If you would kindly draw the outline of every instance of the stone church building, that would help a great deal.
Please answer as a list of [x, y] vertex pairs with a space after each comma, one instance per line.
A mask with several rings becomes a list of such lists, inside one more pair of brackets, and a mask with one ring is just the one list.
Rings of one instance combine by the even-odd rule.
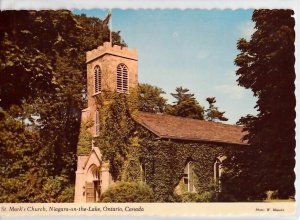
[[[91, 132], [95, 137], [99, 132], [100, 125], [99, 118], [99, 113], [96, 108], [96, 102], [95, 97], [102, 92], [109, 91], [114, 91], [122, 93], [128, 93], [130, 88], [135, 88], [138, 84], [138, 59], [137, 50], [114, 45], [112, 48], [111, 43], [107, 42], [96, 49], [87, 52], [86, 56], [87, 72], [87, 87], [88, 107], [82, 111], [82, 121], [92, 118], [94, 122]], [[247, 145], [242, 140], [243, 135], [242, 128], [238, 126], [179, 117], [169, 115], [140, 112], [135, 120], [139, 125], [153, 134], [156, 138], [161, 140], [165, 139], [180, 143], [212, 143], [216, 146], [243, 146]], [[109, 163], [102, 160], [101, 150], [92, 143], [90, 145], [90, 153], [85, 155], [78, 155], [75, 188], [75, 196], [74, 201], [77, 203], [94, 202], [98, 201], [100, 195], [108, 189], [114, 182], [109, 171]], [[183, 190], [190, 192], [196, 191], [191, 173], [192, 167], [191, 162], [187, 162], [183, 168], [182, 182]], [[212, 178], [218, 182], [222, 173], [222, 168], [221, 164], [224, 156], [220, 156], [215, 158], [213, 162], [206, 166], [210, 166], [212, 171]]]

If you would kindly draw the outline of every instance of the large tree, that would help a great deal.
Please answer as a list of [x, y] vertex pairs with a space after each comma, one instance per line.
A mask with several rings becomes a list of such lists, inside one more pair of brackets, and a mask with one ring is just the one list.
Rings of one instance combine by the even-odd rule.
[[256, 30], [249, 41], [242, 39], [239, 40], [237, 46], [241, 53], [235, 58], [235, 63], [239, 68], [236, 73], [238, 77], [238, 84], [253, 91], [254, 96], [257, 97], [257, 102], [255, 107], [259, 113], [256, 116], [248, 115], [240, 119], [239, 123], [243, 125], [248, 133], [245, 137], [251, 145], [249, 148], [249, 153], [245, 153], [243, 158], [244, 168], [248, 172], [241, 176], [240, 181], [252, 183], [245, 185], [253, 190], [246, 189], [247, 193], [252, 193], [252, 197], [262, 198], [267, 190], [278, 191], [280, 198], [287, 198], [295, 195], [295, 189], [294, 185], [295, 177], [294, 171], [295, 159], [295, 106], [296, 102], [294, 93], [295, 89], [295, 71], [294, 67], [295, 63], [295, 48], [294, 44], [295, 38], [293, 10], [254, 10], [252, 19], [255, 23]]
[[211, 121], [217, 121], [215, 120], [224, 121], [228, 121], [228, 118], [224, 117], [225, 111], [221, 112], [218, 107], [215, 106], [216, 100], [216, 98], [214, 97], [209, 97], [205, 99], [209, 104], [209, 108], [205, 110], [206, 114], [205, 116], [206, 120]]
[[166, 93], [162, 90], [162, 89], [155, 86], [153, 86], [149, 84], [139, 84], [138, 87], [138, 107], [140, 111], [156, 113], [157, 112], [163, 113], [164, 112], [167, 105], [166, 103], [167, 101], [162, 95]]
[[175, 93], [171, 93], [171, 95], [177, 100], [175, 100], [173, 105], [169, 106], [168, 110], [167, 108], [167, 113], [177, 116], [192, 118], [197, 119], [204, 119], [204, 109], [198, 102], [192, 93], [189, 93], [189, 89], [184, 88], [180, 87], [177, 87]]
[[[17, 202], [22, 201], [38, 202], [49, 201], [61, 201], [59, 194], [73, 182], [76, 168], [76, 151], [81, 118], [81, 109], [85, 106], [86, 80], [85, 52], [97, 47], [109, 39], [109, 31], [107, 27], [103, 27], [100, 19], [87, 17], [83, 15], [75, 15], [65, 9], [58, 11], [8, 11], [0, 12], [1, 29], [0, 34], [0, 96], [1, 124], [6, 125], [0, 127], [1, 136], [0, 141], [3, 152], [9, 152], [0, 164], [0, 201], [8, 201], [5, 195], [16, 193], [9, 201]], [[27, 184], [31, 189], [30, 197], [24, 197], [20, 188], [13, 187], [14, 184], [5, 184], [20, 177], [23, 183], [33, 179], [38, 184]], [[10, 163], [14, 167], [25, 159], [32, 162], [17, 172], [4, 168]], [[125, 46], [120, 40], [119, 34], [113, 32], [113, 44]], [[14, 123], [21, 129], [16, 129], [9, 125]], [[30, 144], [34, 149], [26, 150]], [[41, 195], [41, 191], [50, 193]], [[40, 170], [32, 173], [31, 170]]]

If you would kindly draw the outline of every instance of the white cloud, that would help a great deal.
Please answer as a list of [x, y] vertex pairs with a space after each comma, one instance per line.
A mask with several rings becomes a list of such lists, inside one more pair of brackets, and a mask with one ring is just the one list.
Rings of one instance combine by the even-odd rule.
[[234, 99], [242, 99], [244, 95], [244, 89], [241, 87], [237, 85], [233, 85], [223, 84], [224, 85], [219, 85], [214, 87], [217, 91], [229, 96], [229, 98]]
[[248, 40], [250, 40], [251, 36], [254, 32], [255, 30], [254, 26], [255, 26], [253, 22], [252, 21], [248, 21], [243, 23], [239, 26], [239, 29], [238, 27], [241, 37], [242, 37]]

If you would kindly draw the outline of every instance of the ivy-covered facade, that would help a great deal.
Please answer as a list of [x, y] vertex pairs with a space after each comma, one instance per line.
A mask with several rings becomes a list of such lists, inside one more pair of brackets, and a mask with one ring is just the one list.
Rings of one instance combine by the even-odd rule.
[[222, 190], [222, 175], [228, 171], [223, 162], [227, 158], [232, 158], [236, 151], [244, 151], [248, 146], [242, 141], [243, 135], [242, 130], [239, 126], [173, 116], [162, 114], [139, 112], [137, 106], [138, 101], [137, 88], [137, 51], [126, 48], [122, 48], [105, 43], [104, 45], [87, 53], [87, 87], [88, 107], [82, 111], [82, 122], [77, 152], [78, 156], [75, 189], [75, 202], [95, 202], [100, 200], [102, 194], [111, 186], [118, 182], [142, 182], [146, 184], [153, 190], [155, 201], [160, 202], [201, 201], [215, 201]]
[[[225, 174], [227, 167], [223, 166], [223, 162], [227, 157], [231, 157], [237, 152], [244, 151], [248, 146], [243, 142], [238, 139], [243, 137], [240, 127], [231, 125], [224, 125], [220, 123], [200, 121], [195, 119], [190, 119], [166, 115], [140, 112], [136, 120], [138, 124], [138, 134], [140, 142], [140, 149], [139, 160], [142, 167], [143, 179], [153, 190], [157, 201], [176, 201], [177, 196], [182, 196], [188, 194], [194, 194], [199, 196], [199, 201], [201, 201], [201, 196], [211, 197], [209, 199], [213, 201], [222, 190], [222, 174]], [[196, 129], [196, 126], [201, 126], [203, 129], [207, 129], [206, 139], [210, 138], [210, 140], [201, 139], [193, 132], [188, 136], [183, 136], [191, 130]], [[171, 132], [163, 135], [157, 130], [153, 130], [158, 122], [160, 130], [168, 132], [168, 128], [175, 126]], [[221, 136], [216, 133], [223, 132]], [[170, 124], [166, 126], [168, 120]]]

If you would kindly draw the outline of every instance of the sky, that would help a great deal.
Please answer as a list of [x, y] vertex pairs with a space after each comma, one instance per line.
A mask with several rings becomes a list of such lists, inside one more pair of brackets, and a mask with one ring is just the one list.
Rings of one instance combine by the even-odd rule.
[[[139, 83], [147, 83], [162, 88], [166, 93], [165, 97], [171, 104], [174, 100], [170, 93], [174, 92], [176, 87], [181, 86], [188, 89], [193, 93], [200, 104], [207, 108], [208, 106], [206, 99], [208, 97], [216, 97], [216, 105], [221, 111], [225, 111], [225, 116], [229, 119], [227, 123], [234, 124], [238, 121], [240, 117], [257, 113], [254, 107], [256, 103], [256, 99], [253, 95], [252, 91], [239, 86], [236, 81], [237, 77], [235, 73], [237, 68], [234, 64], [234, 59], [239, 53], [236, 47], [238, 39], [243, 38], [250, 39], [251, 35], [254, 31], [254, 24], [251, 20], [252, 10], [202, 10], [198, 9], [194, 10], [125, 10], [113, 9], [111, 25], [113, 31], [121, 31], [120, 34], [123, 40], [127, 43], [129, 48], [137, 48], [139, 63], [138, 62]], [[74, 10], [73, 12], [77, 14], [85, 14], [88, 16], [99, 17], [102, 21], [107, 14], [107, 10], [98, 10]]]

